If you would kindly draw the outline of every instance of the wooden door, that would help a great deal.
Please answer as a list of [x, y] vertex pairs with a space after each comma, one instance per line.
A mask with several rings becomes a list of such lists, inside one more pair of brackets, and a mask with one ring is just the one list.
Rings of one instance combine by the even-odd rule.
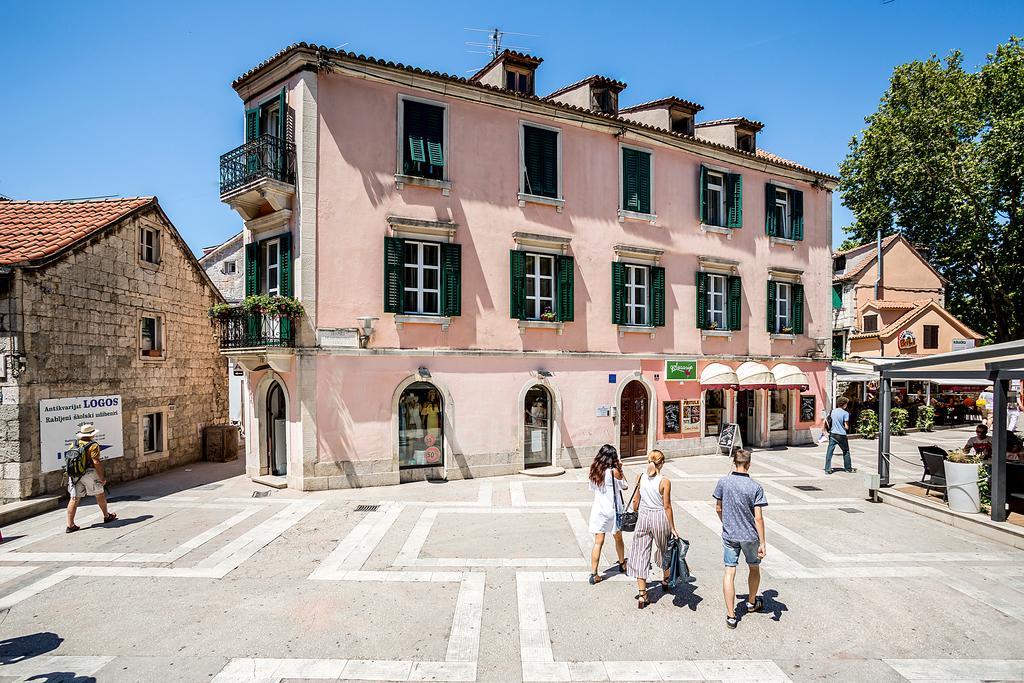
[[633, 380], [627, 384], [621, 396], [620, 415], [620, 444], [619, 449], [621, 457], [646, 456], [648, 443], [648, 418], [649, 414], [648, 393], [643, 383], [637, 380]]

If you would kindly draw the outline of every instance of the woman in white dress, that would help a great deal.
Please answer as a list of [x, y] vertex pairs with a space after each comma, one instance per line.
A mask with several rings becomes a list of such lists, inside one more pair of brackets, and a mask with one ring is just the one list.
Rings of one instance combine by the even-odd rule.
[[589, 473], [589, 489], [594, 492], [594, 500], [591, 511], [589, 529], [595, 536], [595, 540], [592, 552], [592, 570], [588, 582], [593, 585], [602, 581], [598, 568], [606, 533], [613, 532], [619, 571], [626, 572], [626, 560], [622, 533], [618, 523], [618, 514], [624, 511], [620, 492], [629, 486], [623, 474], [622, 465], [615, 447], [605, 444], [599, 450], [592, 463]]

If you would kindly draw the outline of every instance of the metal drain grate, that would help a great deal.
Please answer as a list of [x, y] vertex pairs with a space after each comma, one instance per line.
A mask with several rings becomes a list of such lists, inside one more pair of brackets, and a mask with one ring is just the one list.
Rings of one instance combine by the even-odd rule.
[[839, 510], [843, 511], [843, 512], [852, 514], [857, 513], [863, 513], [864, 511], [859, 509], [847, 507], [843, 507], [845, 508], [839, 508]]
[[251, 494], [253, 498], [262, 498], [269, 497], [271, 493], [270, 491], [255, 491]]
[[193, 490], [204, 491], [216, 490], [222, 487], [222, 484], [211, 483], [211, 484], [202, 485], [202, 486], [193, 487]]
[[793, 487], [803, 491], [822, 491], [822, 489], [818, 487], [810, 485], [797, 485]]
[[357, 506], [355, 510], [357, 512], [374, 512], [378, 510], [380, 506], [378, 505], [372, 505], [362, 504]]

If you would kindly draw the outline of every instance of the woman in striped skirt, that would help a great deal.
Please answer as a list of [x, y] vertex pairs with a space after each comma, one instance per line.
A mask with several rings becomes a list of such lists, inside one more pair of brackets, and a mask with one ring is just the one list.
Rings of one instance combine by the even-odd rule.
[[[633, 510], [639, 512], [638, 520], [633, 536], [627, 569], [628, 575], [636, 578], [638, 589], [638, 608], [642, 609], [650, 603], [647, 594], [647, 579], [651, 568], [652, 546], [656, 549], [657, 566], [661, 567], [663, 555], [669, 538], [677, 535], [670, 496], [671, 482], [660, 473], [666, 457], [660, 450], [654, 450], [649, 453], [647, 471], [638, 478], [639, 495], [631, 499]], [[665, 569], [661, 586], [663, 590], [668, 591], [669, 570]]]

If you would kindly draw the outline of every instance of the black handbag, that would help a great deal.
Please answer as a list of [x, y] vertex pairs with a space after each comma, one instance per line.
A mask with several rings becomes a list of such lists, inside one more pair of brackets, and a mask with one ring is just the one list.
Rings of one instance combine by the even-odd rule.
[[[626, 508], [623, 512], [619, 514], [619, 527], [621, 531], [632, 532], [635, 530], [638, 520], [638, 512], [628, 510], [638, 492], [640, 479], [639, 476], [632, 495], [625, 507]], [[620, 495], [621, 494], [617, 494], [617, 501]]]

